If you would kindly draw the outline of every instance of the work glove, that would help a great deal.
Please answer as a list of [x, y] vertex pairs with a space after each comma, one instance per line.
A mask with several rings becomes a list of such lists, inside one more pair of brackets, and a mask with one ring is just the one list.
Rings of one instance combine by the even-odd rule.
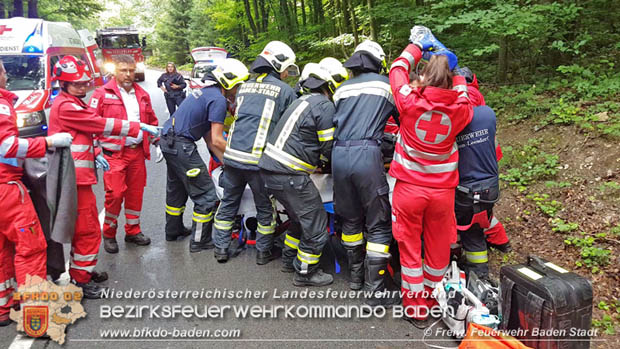
[[141, 130], [149, 133], [155, 137], [159, 137], [159, 133], [160, 133], [159, 129], [155, 126], [150, 125], [143, 123], [141, 123], [140, 125]]
[[109, 170], [110, 168], [110, 166], [108, 162], [101, 153], [95, 158], [96, 168], [100, 168], [103, 169], [104, 172]]
[[416, 45], [423, 51], [427, 51], [441, 48], [445, 48], [445, 46], [435, 38], [431, 31], [427, 27], [415, 25], [410, 32], [409, 42]]
[[[464, 67], [459, 69], [461, 70], [463, 76], [465, 77], [467, 83], [472, 83], [473, 81], [474, 74], [473, 73], [468, 67]], [[457, 66], [458, 68], [458, 65]]]
[[457, 64], [452, 70], [453, 75], [457, 76], [461, 76], [466, 77], [466, 69], [469, 70], [468, 68], [460, 68]]
[[70, 146], [72, 142], [72, 138], [71, 134], [63, 132], [59, 133], [57, 133], [51, 136], [46, 137], [47, 144], [51, 147], [68, 147]]

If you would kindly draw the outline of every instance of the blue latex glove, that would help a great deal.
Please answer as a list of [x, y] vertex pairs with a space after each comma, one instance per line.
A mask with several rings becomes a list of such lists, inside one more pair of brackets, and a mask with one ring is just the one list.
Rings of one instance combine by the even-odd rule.
[[141, 123], [141, 130], [149, 133], [155, 137], [159, 137], [159, 128], [155, 126], [150, 125], [143, 123]]
[[110, 170], [110, 166], [108, 162], [101, 153], [95, 159], [96, 168], [100, 168], [103, 169], [104, 172]]

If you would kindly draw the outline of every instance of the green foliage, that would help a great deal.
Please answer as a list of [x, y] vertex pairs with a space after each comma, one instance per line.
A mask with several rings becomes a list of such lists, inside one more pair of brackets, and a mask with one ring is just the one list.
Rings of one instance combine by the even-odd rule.
[[569, 182], [563, 181], [559, 182], [553, 181], [547, 181], [546, 180], [545, 185], [547, 188], [565, 188], [570, 187], [573, 185]]
[[553, 218], [551, 222], [552, 227], [552, 231], [557, 232], [564, 233], [573, 231], [577, 230], [579, 227], [578, 223], [566, 222], [559, 218]]
[[574, 236], [566, 238], [563, 242], [568, 246], [573, 246], [577, 248], [580, 254], [580, 259], [575, 262], [576, 265], [580, 267], [585, 266], [591, 269], [592, 273], [600, 272], [600, 268], [609, 264], [610, 262], [611, 249], [599, 247], [596, 243], [600, 241], [600, 239], [606, 237], [606, 233], [601, 233], [594, 235], [588, 235], [584, 232], [580, 232], [580, 236]]
[[532, 117], [536, 115], [546, 114], [552, 107], [554, 101], [543, 94], [540, 85], [514, 85], [512, 86], [503, 86], [485, 91], [485, 97], [487, 104], [492, 105], [496, 111], [497, 115], [511, 122], [518, 122]]
[[502, 161], [502, 172], [499, 177], [510, 185], [524, 189], [529, 184], [534, 181], [553, 178], [557, 173], [558, 159], [558, 155], [549, 154], [540, 149], [540, 141], [531, 138], [525, 146], [515, 148], [509, 145], [503, 149], [504, 157]]
[[534, 201], [536, 205], [538, 210], [543, 213], [550, 217], [554, 217], [558, 211], [562, 209], [561, 203], [555, 200], [550, 200], [548, 194], [530, 194], [526, 196], [526, 197]]
[[569, 125], [578, 122], [583, 121], [583, 118], [579, 114], [580, 108], [573, 104], [566, 103], [563, 98], [560, 98], [557, 104], [552, 108], [548, 117], [545, 122], [556, 124]]

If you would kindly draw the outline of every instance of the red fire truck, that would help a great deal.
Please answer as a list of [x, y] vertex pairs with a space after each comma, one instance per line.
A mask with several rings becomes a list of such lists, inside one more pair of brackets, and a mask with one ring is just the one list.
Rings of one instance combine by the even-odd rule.
[[96, 31], [96, 40], [102, 50], [104, 63], [103, 68], [105, 74], [109, 75], [113, 74], [115, 70], [115, 66], [113, 62], [113, 57], [117, 55], [126, 54], [133, 56], [136, 62], [136, 81], [144, 81], [145, 77], [145, 59], [143, 54], [143, 50], [146, 45], [146, 39], [143, 37], [141, 41], [137, 29], [130, 27], [111, 27]]

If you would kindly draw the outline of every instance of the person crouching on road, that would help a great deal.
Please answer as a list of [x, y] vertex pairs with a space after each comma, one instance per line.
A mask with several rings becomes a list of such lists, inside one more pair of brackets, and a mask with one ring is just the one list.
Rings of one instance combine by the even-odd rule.
[[[400, 250], [403, 299], [403, 305], [414, 311], [407, 311], [406, 319], [421, 327], [427, 319], [428, 311], [437, 302], [429, 296], [437, 282], [441, 281], [450, 261], [450, 246], [456, 231], [454, 212], [455, 187], [458, 183], [458, 153], [455, 141], [457, 135], [471, 120], [473, 114], [464, 78], [451, 72], [458, 72], [456, 56], [436, 40], [428, 28], [416, 26], [411, 29], [410, 43], [392, 65], [390, 72], [390, 84], [400, 114], [401, 128], [389, 174], [397, 179], [393, 194], [393, 231]], [[431, 57], [419, 79], [410, 84], [409, 73], [421, 59], [423, 52]], [[422, 261], [422, 233], [424, 242], [424, 265]]]
[[223, 132], [228, 100], [233, 100], [240, 85], [249, 78], [249, 71], [243, 63], [235, 59], [227, 59], [206, 75], [206, 87], [192, 92], [170, 119], [165, 122], [160, 143], [167, 164], [166, 213], [166, 221], [165, 232], [167, 241], [174, 241], [180, 236], [188, 236], [183, 224], [183, 214], [188, 195], [194, 203], [192, 219], [191, 239], [189, 247], [191, 253], [215, 247], [212, 241], [212, 224], [217, 197], [214, 185], [207, 168], [199, 154], [195, 142], [204, 137], [208, 148], [221, 160], [226, 147]]
[[138, 122], [122, 120], [118, 114], [115, 118], [103, 118], [98, 115], [82, 101], [92, 81], [92, 73], [85, 62], [72, 56], [68, 55], [58, 61], [53, 69], [54, 79], [59, 80], [62, 91], [55, 99], [50, 112], [48, 133], [52, 135], [62, 132], [69, 132], [73, 137], [71, 150], [75, 165], [77, 188], [77, 216], [72, 246], [69, 272], [72, 282], [83, 289], [84, 298], [101, 298], [102, 289], [92, 281], [104, 281], [108, 277], [94, 272], [101, 241], [101, 233], [95, 196], [91, 187], [97, 183], [95, 165], [106, 170], [110, 168], [104, 157], [95, 150], [93, 143], [93, 135], [132, 137], [138, 137], [142, 130], [157, 136], [159, 131], [156, 127]]
[[[99, 137], [100, 143], [103, 149], [103, 157], [108, 162], [109, 170], [104, 172], [105, 204], [105, 215], [103, 226], [104, 250], [109, 253], [118, 253], [119, 249], [116, 239], [117, 221], [124, 201], [125, 221], [125, 241], [139, 245], [149, 245], [151, 240], [143, 234], [140, 225], [140, 216], [142, 208], [144, 189], [146, 185], [146, 172], [145, 159], [150, 159], [150, 139], [139, 132], [138, 137], [104, 136]], [[158, 121], [152, 106], [148, 93], [135, 82], [135, 74], [136, 64], [134, 58], [129, 55], [120, 55], [115, 57], [115, 75], [108, 83], [94, 91], [89, 104], [91, 109], [100, 116], [145, 123], [157, 127]]]
[[294, 286], [323, 286], [333, 283], [333, 277], [319, 269], [319, 262], [324, 246], [328, 239], [327, 224], [327, 215], [318, 190], [308, 175], [315, 171], [322, 157], [328, 160], [331, 156], [334, 130], [333, 119], [335, 108], [331, 99], [336, 88], [348, 77], [348, 73], [338, 60], [324, 62], [323, 66], [315, 63], [307, 64], [302, 75], [308, 77], [301, 82], [301, 87], [307, 92], [288, 107], [269, 136], [265, 151], [259, 162], [260, 174], [268, 190], [285, 208], [291, 222], [284, 241], [285, 245], [283, 253], [283, 272], [296, 272], [293, 282]]
[[175, 64], [172, 62], [167, 62], [166, 71], [158, 78], [157, 85], [164, 93], [166, 103], [170, 117], [181, 104], [185, 97], [185, 89], [187, 85], [182, 75], [177, 72]]
[[6, 90], [7, 75], [3, 65], [0, 60], [0, 201], [2, 205], [0, 212], [0, 327], [10, 325], [9, 313], [14, 301], [12, 295], [16, 288], [25, 284], [27, 276], [37, 276], [44, 280], [46, 279], [47, 245], [45, 237], [36, 212], [29, 194], [21, 180], [23, 172], [21, 164], [24, 158], [33, 158], [44, 157], [48, 147], [69, 147], [72, 141], [72, 136], [67, 133], [58, 133], [48, 137], [20, 138], [17, 126], [17, 116], [13, 107], [18, 98], [16, 95]]
[[260, 265], [268, 263], [279, 255], [273, 247], [275, 227], [274, 208], [259, 173], [258, 164], [263, 152], [270, 131], [286, 109], [295, 99], [295, 93], [291, 87], [281, 80], [287, 77], [291, 71], [298, 75], [294, 51], [283, 42], [273, 41], [268, 43], [251, 66], [251, 71], [260, 74], [240, 87], [236, 100], [235, 120], [230, 130], [223, 158], [224, 167], [222, 180], [224, 192], [214, 220], [214, 231], [213, 235], [216, 247], [214, 256], [218, 262], [225, 263], [229, 258], [228, 251], [231, 241], [231, 232], [246, 185], [250, 186], [256, 207], [258, 224], [256, 244], [257, 252], [256, 263]]
[[385, 69], [385, 55], [380, 45], [375, 42], [367, 40], [357, 46], [353, 55], [343, 65], [353, 71], [353, 77], [341, 85], [333, 96], [336, 105], [334, 147], [332, 154], [332, 172], [334, 180], [334, 202], [336, 214], [342, 218], [342, 243], [346, 250], [351, 274], [349, 287], [354, 290], [360, 290], [364, 284], [367, 291], [372, 292], [372, 296], [366, 299], [367, 304], [389, 306], [399, 301], [398, 297], [386, 297], [381, 293], [386, 289], [387, 267], [390, 258], [389, 247], [392, 241], [389, 195], [389, 188], [386, 178], [382, 152], [380, 145], [388, 118], [392, 115], [398, 115], [390, 89], [388, 78], [380, 74]]

